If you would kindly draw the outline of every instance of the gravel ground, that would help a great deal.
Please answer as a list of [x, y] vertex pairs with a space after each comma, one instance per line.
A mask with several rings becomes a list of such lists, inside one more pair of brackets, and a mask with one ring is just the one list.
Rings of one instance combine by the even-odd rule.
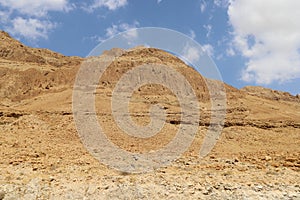
[[[200, 161], [182, 158], [170, 166], [156, 171], [143, 174], [131, 174], [121, 173], [104, 167], [100, 170], [89, 165], [73, 166], [57, 169], [51, 173], [41, 170], [31, 169], [25, 166], [19, 165], [6, 170], [7, 173], [18, 174], [17, 178], [13, 177], [8, 181], [9, 177], [0, 176], [1, 180], [5, 179], [6, 183], [0, 185], [0, 199], [110, 199], [275, 199], [300, 199], [299, 172], [284, 167], [278, 168], [269, 167], [265, 169], [258, 169], [252, 164], [240, 162], [235, 162], [227, 160], [211, 161]], [[223, 170], [215, 170], [216, 163], [219, 166], [225, 166]], [[244, 166], [244, 170], [241, 170], [240, 166]]]

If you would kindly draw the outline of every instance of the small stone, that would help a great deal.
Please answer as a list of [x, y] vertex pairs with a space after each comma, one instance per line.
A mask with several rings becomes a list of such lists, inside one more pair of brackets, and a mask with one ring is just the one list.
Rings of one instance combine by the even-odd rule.
[[297, 160], [297, 158], [294, 158], [291, 157], [284, 159], [289, 162], [296, 162]]
[[258, 186], [255, 186], [254, 190], [257, 192], [261, 191], [263, 188], [264, 187], [260, 185], [256, 185]]
[[290, 193], [289, 195], [288, 193], [288, 198], [291, 199], [296, 199], [297, 198], [297, 194], [295, 193]]
[[109, 185], [106, 185], [102, 187], [105, 191], [106, 190], [109, 189]]
[[276, 168], [277, 168], [281, 165], [278, 163], [273, 163], [270, 165]]
[[282, 164], [284, 165], [282, 166], [287, 167], [294, 167], [294, 163], [290, 162], [286, 162]]
[[265, 160], [268, 161], [272, 160], [272, 157], [268, 156], [265, 156]]
[[208, 195], [212, 192], [212, 188], [211, 187], [207, 187], [203, 192], [204, 195]]
[[212, 186], [217, 190], [220, 189], [220, 184], [216, 185]]
[[85, 192], [89, 195], [91, 195], [95, 194], [98, 188], [98, 187], [94, 185], [91, 185], [87, 188], [89, 189]]
[[230, 160], [226, 160], [225, 163], [230, 164], [235, 164]]
[[224, 184], [224, 190], [230, 191], [234, 189], [231, 185], [226, 184], [225, 186]]
[[282, 196], [288, 196], [288, 193], [286, 192], [281, 193], [284, 195]]

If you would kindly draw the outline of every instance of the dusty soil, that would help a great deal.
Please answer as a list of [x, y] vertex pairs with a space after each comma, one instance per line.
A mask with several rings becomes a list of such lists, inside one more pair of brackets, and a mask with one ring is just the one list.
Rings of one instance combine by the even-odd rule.
[[146, 152], [161, 148], [171, 140], [180, 123], [180, 108], [175, 96], [166, 88], [156, 85], [147, 85], [134, 92], [129, 106], [134, 121], [141, 124], [149, 123], [149, 106], [159, 102], [165, 109], [167, 114], [166, 124], [161, 133], [146, 140], [127, 136], [118, 129], [111, 114], [111, 96], [116, 83], [123, 73], [143, 63], [158, 63], [172, 66], [187, 78], [196, 92], [200, 105], [201, 117], [197, 134], [190, 148], [178, 159], [168, 166], [150, 172], [139, 174], [130, 174], [118, 171], [102, 164], [87, 152], [78, 135], [72, 114], [72, 94], [75, 77], [83, 58], [68, 57], [46, 50], [28, 48], [1, 31], [0, 59], [0, 199], [300, 199], [300, 98], [287, 93], [258, 87], [247, 87], [241, 90], [225, 85], [227, 98], [226, 119], [222, 133], [215, 147], [209, 155], [201, 159], [197, 157], [210, 119], [210, 100], [204, 78], [176, 57], [160, 50], [139, 48], [129, 52], [117, 49], [105, 52], [106, 55], [125, 53], [112, 64], [99, 82], [96, 94], [96, 104], [97, 116], [109, 139], [117, 145], [130, 152]]

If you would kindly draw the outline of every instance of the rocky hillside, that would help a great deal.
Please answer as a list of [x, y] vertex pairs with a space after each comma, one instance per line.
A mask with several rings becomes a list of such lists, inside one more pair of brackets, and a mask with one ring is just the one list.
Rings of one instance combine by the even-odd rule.
[[279, 91], [261, 87], [257, 86], [247, 86], [241, 89], [241, 91], [243, 91], [249, 94], [250, 95], [256, 96], [275, 101], [287, 101], [296, 102], [300, 102], [300, 95], [298, 95], [294, 96], [287, 92]]
[[166, 120], [163, 127], [158, 134], [148, 138], [133, 137], [120, 130], [113, 117], [111, 107], [112, 94], [117, 82], [124, 73], [142, 64], [151, 63], [163, 64], [172, 67], [185, 76], [192, 86], [200, 103], [200, 113], [199, 126], [193, 142], [184, 154], [169, 166], [141, 174], [131, 174], [117, 171], [99, 162], [88, 152], [79, 137], [74, 121], [72, 110], [72, 97], [74, 80], [80, 66], [85, 59], [76, 57], [69, 57], [47, 50], [27, 47], [14, 39], [4, 32], [0, 32], [0, 185], [0, 199], [207, 199], [300, 199], [300, 183], [300, 107], [299, 98], [283, 92], [257, 87], [247, 87], [240, 90], [225, 84], [227, 100], [226, 117], [222, 133], [216, 145], [207, 157], [200, 159], [198, 154], [210, 123], [212, 108], [206, 82], [217, 83], [202, 76], [175, 56], [158, 49], [139, 47], [130, 50], [114, 49], [105, 51], [100, 59], [106, 56], [123, 54], [112, 63], [99, 81], [95, 95], [96, 116], [108, 139], [117, 146], [129, 152], [147, 153], [161, 149], [172, 140], [180, 126], [182, 111], [175, 95], [165, 87], [153, 84], [146, 85], [133, 92], [129, 106], [131, 117], [134, 122], [144, 126], [150, 123], [149, 110], [151, 105], [160, 104], [166, 113]]
[[0, 31], [0, 58], [13, 61], [18, 61], [30, 63], [34, 63], [42, 65], [50, 65], [55, 67], [68, 66], [66, 65], [72, 66], [80, 63], [81, 59], [77, 57], [68, 57], [58, 53], [51, 51], [47, 49], [33, 48], [28, 47], [25, 45], [14, 39], [7, 33], [3, 31]]

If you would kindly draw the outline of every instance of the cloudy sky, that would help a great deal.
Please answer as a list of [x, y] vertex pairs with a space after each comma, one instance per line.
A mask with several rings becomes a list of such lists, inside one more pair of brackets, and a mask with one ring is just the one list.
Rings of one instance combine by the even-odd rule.
[[[134, 28], [147, 27], [160, 27], [172, 29], [188, 35], [202, 45], [203, 49], [210, 55], [218, 67], [225, 82], [239, 88], [248, 85], [260, 85], [270, 88], [288, 91], [294, 94], [300, 93], [300, 0], [191, 0], [187, 1], [179, 0], [88, 0], [84, 1], [72, 0], [0, 0], [0, 29], [4, 30], [27, 45], [36, 47], [47, 48], [68, 55], [76, 55], [84, 57], [100, 42], [120, 32]], [[190, 60], [195, 56], [195, 52], [190, 51]]]

